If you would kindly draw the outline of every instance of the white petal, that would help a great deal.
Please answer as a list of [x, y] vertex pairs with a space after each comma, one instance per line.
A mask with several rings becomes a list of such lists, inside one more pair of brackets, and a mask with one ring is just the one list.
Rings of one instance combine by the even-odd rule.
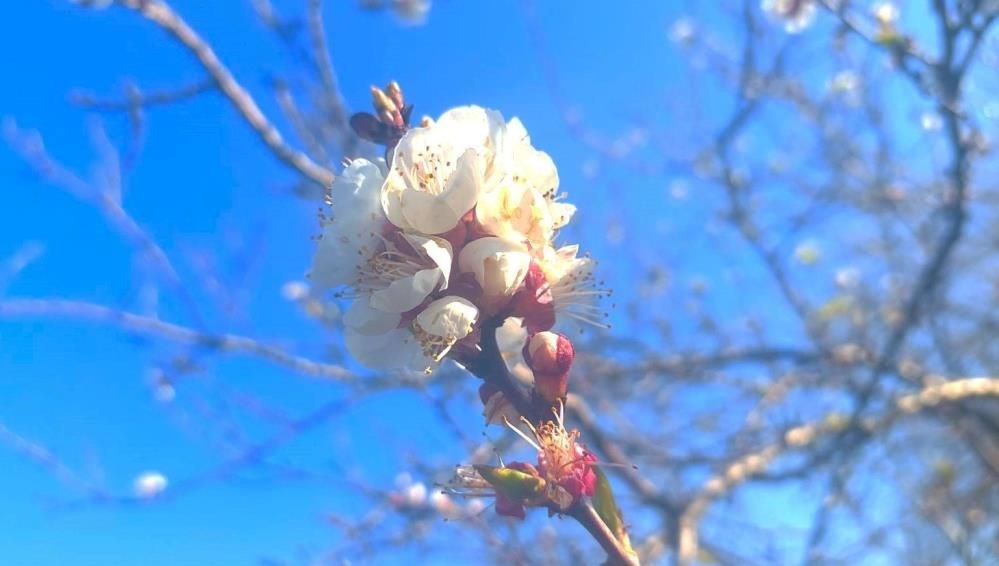
[[465, 214], [474, 207], [482, 185], [482, 180], [475, 151], [470, 149], [459, 158], [455, 170], [448, 179], [443, 192], [436, 195], [426, 191], [408, 190], [401, 194], [402, 213], [406, 222], [416, 230], [425, 234], [441, 234], [454, 228]]
[[393, 330], [387, 333], [378, 335], [366, 335], [357, 333], [347, 327], [344, 337], [347, 348], [353, 357], [361, 364], [371, 369], [413, 369], [423, 363], [421, 346], [411, 332], [407, 328]]
[[463, 338], [471, 332], [478, 317], [478, 308], [468, 300], [457, 296], [447, 296], [431, 303], [416, 317], [416, 324], [427, 333], [444, 338], [459, 339]]
[[444, 280], [441, 290], [446, 289], [449, 283], [449, 279], [453, 258], [453, 251], [450, 242], [442, 238], [429, 237], [413, 234], [408, 234], [404, 233], [403, 237], [413, 246], [415, 250], [421, 251], [441, 270]]
[[343, 319], [346, 329], [362, 335], [380, 335], [397, 328], [401, 319], [398, 313], [390, 313], [375, 309], [370, 306], [367, 298], [362, 297], [354, 301], [345, 313]]
[[459, 269], [464, 273], [472, 273], [487, 297], [509, 296], [518, 288], [526, 275], [532, 259], [524, 247], [519, 243], [496, 237], [485, 237], [468, 243], [459, 254]]
[[522, 122], [518, 117], [513, 117], [506, 125], [506, 135], [509, 140], [515, 143], [530, 145], [530, 138], [528, 133]]
[[576, 212], [576, 206], [568, 203], [556, 202], [552, 202], [549, 206], [550, 215], [555, 229], [561, 228], [567, 225]]
[[448, 180], [445, 191], [442, 195], [452, 210], [463, 215], [474, 207], [482, 190], [483, 182], [481, 171], [477, 166], [479, 157], [475, 150], [469, 148], [458, 159], [455, 170]]
[[405, 219], [402, 209], [402, 195], [407, 190], [404, 182], [401, 176], [394, 172], [389, 177], [382, 190], [380, 199], [383, 212], [390, 223], [403, 230], [408, 230], [412, 228]]
[[378, 234], [384, 221], [380, 200], [381, 188], [384, 181], [384, 176], [380, 165], [363, 159], [356, 159], [334, 181], [331, 189], [334, 217], [326, 222], [314, 256], [310, 277], [314, 286], [323, 289], [352, 284], [356, 278], [358, 266], [375, 250], [379, 242]]
[[559, 185], [559, 181], [557, 169], [551, 157], [546, 153], [527, 146], [517, 153], [516, 159], [517, 173], [526, 179], [528, 184], [544, 194], [550, 191], [556, 191]]
[[461, 151], [470, 148], [484, 148], [490, 151], [495, 151], [502, 143], [506, 124], [502, 116], [499, 112], [477, 106], [460, 106], [447, 111], [435, 122], [435, 127], [445, 132], [452, 141], [454, 147]]
[[370, 305], [375, 309], [389, 313], [402, 313], [414, 309], [425, 300], [427, 296], [435, 290], [443, 278], [442, 270], [435, 268], [420, 270], [412, 276], [403, 277], [391, 282], [388, 287], [372, 292], [370, 299]]

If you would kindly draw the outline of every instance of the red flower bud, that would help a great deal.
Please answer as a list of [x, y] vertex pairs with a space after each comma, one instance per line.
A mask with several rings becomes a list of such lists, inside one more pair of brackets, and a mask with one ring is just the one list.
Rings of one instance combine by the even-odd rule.
[[564, 398], [567, 392], [568, 384], [568, 374], [574, 358], [574, 350], [571, 342], [566, 336], [548, 331], [544, 331], [531, 336], [525, 345], [523, 352], [525, 361], [534, 373], [535, 389], [540, 397], [546, 401], [553, 404], [559, 399]]
[[540, 265], [536, 262], [532, 262], [526, 275], [522, 287], [512, 299], [512, 316], [523, 317], [525, 326], [530, 334], [552, 329], [556, 319], [554, 304], [550, 286]]

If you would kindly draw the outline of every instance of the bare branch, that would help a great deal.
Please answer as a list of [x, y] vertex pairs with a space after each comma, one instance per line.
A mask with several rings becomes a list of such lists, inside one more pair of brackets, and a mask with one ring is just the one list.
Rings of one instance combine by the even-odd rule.
[[159, 336], [174, 341], [193, 345], [222, 353], [241, 353], [257, 356], [305, 375], [340, 381], [349, 381], [357, 378], [356, 374], [340, 366], [318, 362], [291, 354], [278, 347], [267, 345], [253, 338], [229, 334], [209, 334], [171, 323], [91, 303], [58, 299], [0, 299], [0, 318], [25, 317], [39, 317], [86, 320], [119, 326], [128, 331], [146, 335]]
[[193, 54], [233, 106], [279, 160], [321, 186], [328, 186], [335, 176], [332, 171], [316, 163], [306, 155], [288, 146], [281, 135], [264, 114], [252, 96], [235, 78], [217, 56], [211, 46], [172, 9], [168, 3], [161, 0], [118, 0], [125, 6], [138, 12], [161, 27]]

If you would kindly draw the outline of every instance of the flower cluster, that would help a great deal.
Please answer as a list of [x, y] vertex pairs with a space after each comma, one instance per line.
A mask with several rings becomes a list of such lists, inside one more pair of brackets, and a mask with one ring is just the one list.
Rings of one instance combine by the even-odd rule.
[[[310, 274], [313, 290], [335, 289], [338, 297], [352, 301], [343, 316], [345, 344], [357, 361], [373, 369], [406, 369], [432, 371], [445, 357], [452, 356], [484, 381], [479, 391], [487, 423], [508, 425], [537, 451], [536, 463], [516, 462], [509, 465], [460, 467], [451, 492], [461, 495], [494, 494], [498, 514], [523, 518], [528, 507], [546, 507], [550, 513], [565, 513], [593, 495], [596, 487], [595, 457], [578, 442], [578, 431], [567, 431], [562, 416], [575, 349], [566, 335], [553, 331], [557, 323], [582, 322], [606, 327], [596, 300], [607, 294], [594, 281], [594, 262], [573, 245], [556, 246], [556, 235], [576, 213], [559, 192], [558, 172], [550, 156], [535, 148], [519, 119], [506, 120], [497, 112], [472, 105], [449, 110], [436, 119], [424, 118], [418, 127], [408, 125], [412, 111], [398, 85], [392, 82], [384, 89], [372, 88], [374, 113], [359, 113], [350, 118], [356, 134], [386, 148], [386, 160], [351, 160], [329, 189], [328, 202], [335, 215], [321, 217], [322, 231]], [[426, 501], [426, 488], [418, 483], [392, 496], [398, 508], [420, 509]]]
[[602, 324], [594, 299], [604, 294], [594, 286], [592, 259], [578, 255], [578, 245], [555, 247], [556, 233], [571, 220], [576, 208], [561, 199], [557, 169], [549, 155], [534, 148], [523, 124], [517, 118], [507, 121], [497, 112], [474, 106], [452, 108], [436, 120], [424, 119], [419, 128], [407, 125], [412, 108], [406, 105], [399, 85], [392, 83], [385, 89], [372, 88], [376, 114], [357, 114], [351, 122], [361, 136], [385, 145], [387, 161], [358, 159], [349, 162], [330, 188], [328, 199], [335, 215], [321, 217], [322, 230], [310, 275], [315, 290], [336, 289], [339, 297], [353, 300], [343, 317], [346, 347], [360, 363], [374, 369], [398, 368], [431, 371], [448, 355], [475, 353], [482, 324], [518, 316], [531, 336], [552, 328], [558, 316]]

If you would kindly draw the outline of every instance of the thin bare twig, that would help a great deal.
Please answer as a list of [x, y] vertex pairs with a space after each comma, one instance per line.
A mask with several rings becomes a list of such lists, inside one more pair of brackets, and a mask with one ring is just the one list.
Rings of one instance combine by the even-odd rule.
[[101, 112], [129, 112], [137, 108], [145, 108], [171, 104], [189, 99], [210, 91], [216, 87], [216, 81], [212, 79], [206, 79], [173, 89], [148, 92], [143, 92], [134, 85], [129, 85], [125, 98], [121, 99], [107, 98], [102, 98], [83, 91], [75, 91], [70, 94], [69, 99], [71, 103], [86, 109]]
[[[679, 551], [682, 564], [688, 564], [696, 557], [698, 549], [698, 523], [710, 504], [735, 487], [753, 478], [765, 470], [771, 463], [788, 450], [799, 450], [812, 445], [817, 441], [832, 434], [840, 434], [851, 427], [849, 419], [840, 418], [827, 418], [791, 428], [782, 435], [780, 442], [753, 452], [738, 459], [705, 482], [698, 494], [685, 509], [680, 519]], [[999, 397], [999, 377], [972, 377], [957, 379], [942, 384], [925, 387], [918, 392], [901, 396], [895, 400], [891, 409], [877, 419], [870, 419], [859, 425], [865, 435], [889, 427], [900, 417], [917, 414], [944, 404], [954, 403], [977, 397]]]
[[253, 97], [237, 80], [217, 56], [212, 48], [168, 3], [161, 0], [119, 0], [121, 4], [139, 13], [165, 30], [193, 54], [233, 106], [253, 129], [264, 143], [278, 159], [307, 178], [323, 186], [328, 186], [335, 177], [332, 171], [316, 163], [305, 154], [288, 146], [281, 135], [264, 114]]
[[267, 345], [253, 338], [230, 334], [211, 334], [156, 319], [86, 302], [60, 299], [0, 299], [0, 318], [25, 317], [51, 317], [69, 319], [87, 320], [116, 325], [132, 332], [163, 337], [177, 342], [186, 343], [224, 353], [244, 353], [260, 357], [306, 375], [347, 382], [356, 378], [356, 374], [338, 365], [323, 363], [291, 354], [278, 347]]

